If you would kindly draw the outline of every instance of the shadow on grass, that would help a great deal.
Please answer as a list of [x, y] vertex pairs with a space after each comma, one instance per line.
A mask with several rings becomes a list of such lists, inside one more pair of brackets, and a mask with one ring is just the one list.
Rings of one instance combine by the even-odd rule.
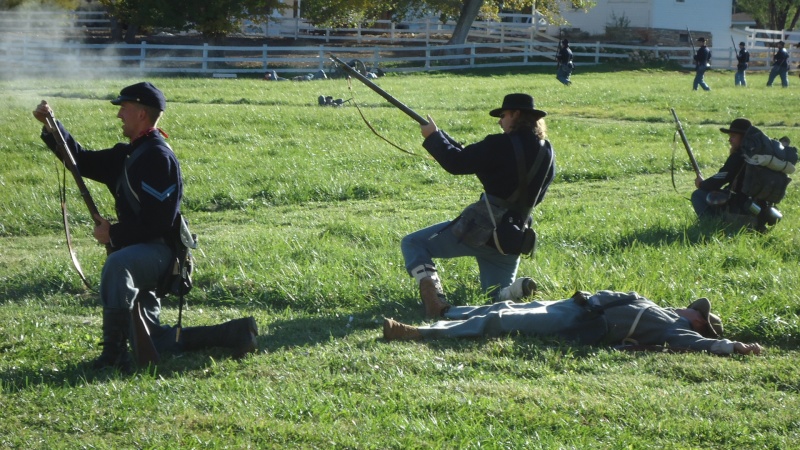
[[629, 247], [636, 243], [654, 247], [667, 246], [676, 243], [683, 243], [691, 245], [702, 244], [717, 236], [723, 235], [729, 237], [744, 233], [757, 233], [756, 231], [734, 224], [726, 223], [720, 220], [709, 219], [697, 221], [684, 230], [672, 227], [656, 226], [621, 236], [616, 245], [621, 248]]
[[[100, 355], [100, 349], [88, 356], [88, 360], [67, 363], [62, 366], [57, 362], [49, 367], [19, 367], [0, 372], [0, 392], [17, 392], [38, 386], [71, 387], [105, 382], [117, 379], [124, 380], [134, 377], [151, 378], [170, 378], [191, 372], [200, 372], [232, 357], [228, 350], [216, 347], [205, 350], [162, 355], [161, 361], [157, 367], [135, 368], [132, 373], [123, 373], [112, 369], [96, 370], [92, 368], [92, 359]], [[408, 303], [390, 302], [376, 305], [368, 310], [355, 313], [329, 313], [325, 315], [304, 311], [285, 311], [281, 314], [291, 316], [285, 319], [279, 318], [271, 323], [260, 323], [256, 354], [245, 356], [243, 363], [262, 354], [289, 348], [315, 346], [329, 342], [333, 339], [341, 339], [359, 330], [375, 330], [375, 336], [379, 337], [384, 315], [410, 317], [417, 310], [418, 317], [422, 318], [421, 305], [415, 305], [416, 301], [410, 299]], [[0, 355], [8, 349], [0, 348]]]
[[[21, 299], [36, 299], [49, 298], [58, 294], [67, 296], [78, 302], [80, 306], [93, 306], [99, 304], [96, 286], [91, 290], [82, 284], [77, 274], [74, 276], [75, 283], [67, 283], [63, 277], [57, 276], [32, 276], [28, 272], [3, 279], [3, 286], [0, 290], [0, 304], [14, 303]], [[94, 284], [94, 280], [89, 280], [90, 284]]]

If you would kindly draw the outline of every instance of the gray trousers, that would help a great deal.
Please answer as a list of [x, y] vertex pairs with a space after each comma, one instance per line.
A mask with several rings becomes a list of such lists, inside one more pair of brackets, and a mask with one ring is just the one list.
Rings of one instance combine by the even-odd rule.
[[445, 314], [445, 318], [452, 319], [437, 322], [429, 326], [418, 327], [425, 338], [450, 337], [467, 337], [496, 336], [513, 333], [544, 336], [561, 334], [587, 312], [572, 300], [561, 301], [537, 301], [526, 303], [501, 302], [483, 306], [453, 306]]
[[156, 242], [131, 245], [118, 250], [109, 255], [102, 269], [100, 285], [100, 299], [104, 309], [132, 311], [135, 299], [141, 304], [144, 320], [159, 351], [178, 350], [171, 347], [175, 346], [175, 329], [160, 325], [160, 313], [161, 305], [155, 291], [159, 281], [168, 268], [173, 256], [172, 250], [163, 242]]

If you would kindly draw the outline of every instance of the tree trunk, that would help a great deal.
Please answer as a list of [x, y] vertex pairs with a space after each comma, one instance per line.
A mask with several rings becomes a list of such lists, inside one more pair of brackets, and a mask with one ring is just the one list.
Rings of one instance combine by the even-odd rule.
[[800, 17], [800, 6], [798, 6], [789, 25], [786, 29], [793, 30], [794, 30]]
[[118, 19], [114, 16], [110, 16], [110, 28], [111, 40], [114, 42], [121, 42], [123, 35], [122, 27]]
[[477, 16], [485, 0], [463, 0], [461, 11], [454, 30], [448, 44], [456, 45], [465, 43], [472, 25]]
[[129, 23], [126, 30], [124, 39], [126, 43], [130, 44], [135, 43], [137, 33], [139, 28], [137, 24]]

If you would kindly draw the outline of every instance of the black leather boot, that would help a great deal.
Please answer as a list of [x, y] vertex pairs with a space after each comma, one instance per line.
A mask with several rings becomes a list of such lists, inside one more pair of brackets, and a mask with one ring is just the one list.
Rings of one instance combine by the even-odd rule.
[[123, 309], [103, 309], [103, 323], [102, 327], [103, 333], [102, 351], [100, 356], [92, 362], [92, 366], [95, 370], [99, 370], [107, 368], [114, 368], [126, 373], [131, 371], [131, 365], [132, 361], [128, 348], [128, 338], [130, 331], [130, 311]]
[[252, 316], [247, 318], [236, 319], [219, 325], [209, 326], [190, 327], [181, 329], [180, 339], [183, 345], [183, 350], [188, 351], [200, 350], [215, 347], [231, 348], [234, 358], [239, 358], [255, 351], [257, 345], [256, 338], [258, 334], [257, 324]]

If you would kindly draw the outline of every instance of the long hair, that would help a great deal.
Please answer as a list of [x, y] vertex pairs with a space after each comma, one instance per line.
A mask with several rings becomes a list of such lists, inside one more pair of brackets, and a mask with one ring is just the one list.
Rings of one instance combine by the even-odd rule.
[[516, 121], [512, 126], [512, 131], [515, 131], [523, 129], [531, 129], [539, 139], [547, 139], [547, 127], [544, 118], [541, 118], [529, 111], [520, 111], [520, 115]]

